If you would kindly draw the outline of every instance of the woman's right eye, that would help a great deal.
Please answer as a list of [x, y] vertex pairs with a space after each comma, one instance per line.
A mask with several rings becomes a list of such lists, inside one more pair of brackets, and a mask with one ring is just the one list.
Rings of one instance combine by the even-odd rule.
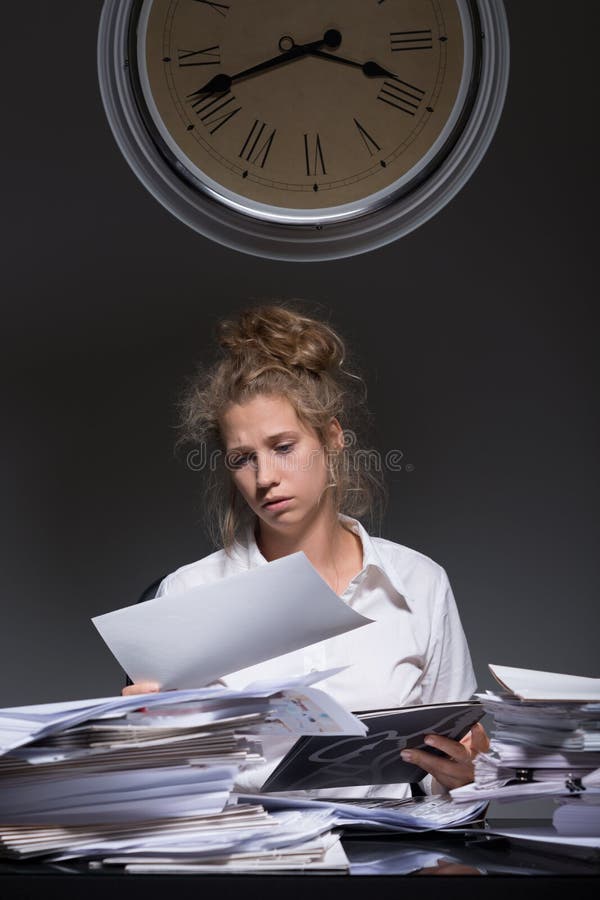
[[245, 465], [250, 461], [250, 454], [237, 454], [235, 455], [229, 455], [227, 458], [227, 463], [229, 467], [233, 469], [237, 469], [241, 468]]

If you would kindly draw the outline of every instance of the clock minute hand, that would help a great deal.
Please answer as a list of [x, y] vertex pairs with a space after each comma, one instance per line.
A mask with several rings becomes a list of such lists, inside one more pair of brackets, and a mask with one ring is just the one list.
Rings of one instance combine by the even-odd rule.
[[221, 72], [189, 96], [195, 96], [205, 93], [219, 93], [229, 91], [233, 83], [285, 64], [299, 58], [318, 51], [318, 49], [325, 45], [332, 47], [339, 46], [340, 37], [338, 32], [330, 30], [320, 40], [302, 45], [294, 45], [287, 51], [280, 53], [276, 56], [233, 75], [229, 75]]
[[316, 47], [307, 51], [309, 55], [341, 64], [361, 69], [364, 75], [369, 78], [378, 77], [387, 77], [398, 78], [398, 76], [381, 66], [377, 62], [370, 60], [363, 63], [323, 51]]

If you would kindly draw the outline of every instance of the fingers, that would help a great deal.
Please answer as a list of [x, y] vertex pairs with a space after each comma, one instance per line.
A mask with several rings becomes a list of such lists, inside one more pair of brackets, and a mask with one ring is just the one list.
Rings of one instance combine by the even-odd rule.
[[444, 788], [451, 789], [472, 782], [474, 777], [474, 769], [468, 748], [459, 742], [437, 735], [426, 735], [425, 742], [429, 745], [443, 751], [449, 758], [439, 756], [424, 750], [411, 749], [401, 751], [401, 756], [403, 760], [413, 763], [432, 775]]
[[443, 752], [452, 759], [458, 762], [463, 762], [470, 759], [471, 755], [469, 752], [469, 748], [460, 742], [438, 735], [430, 734], [425, 736], [424, 740], [427, 745], [435, 748]]
[[155, 682], [142, 682], [127, 686], [122, 691], [122, 695], [125, 696], [150, 693], [159, 692], [160, 690], [160, 685]]
[[433, 776], [445, 789], [452, 789], [470, 783], [474, 780], [474, 768], [472, 760], [479, 752], [485, 752], [489, 747], [489, 740], [483, 727], [478, 722], [461, 741], [455, 741], [439, 735], [431, 734], [426, 735], [424, 740], [426, 744], [443, 752], [447, 757], [441, 757], [423, 750], [413, 749], [400, 751], [402, 759], [418, 766]]
[[433, 776], [437, 782], [447, 789], [452, 789], [472, 782], [474, 777], [474, 768], [470, 758], [463, 762], [458, 762], [452, 759], [445, 759], [427, 752], [412, 749], [408, 751], [401, 751], [402, 758], [420, 767]]

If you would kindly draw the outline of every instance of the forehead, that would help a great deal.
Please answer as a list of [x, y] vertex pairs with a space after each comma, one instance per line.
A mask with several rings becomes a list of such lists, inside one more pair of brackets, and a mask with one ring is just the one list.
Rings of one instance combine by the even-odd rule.
[[287, 398], [277, 395], [259, 395], [242, 404], [230, 404], [222, 415], [220, 424], [223, 440], [227, 446], [256, 443], [273, 435], [288, 431], [302, 432], [307, 433], [307, 429], [299, 419], [294, 408]]

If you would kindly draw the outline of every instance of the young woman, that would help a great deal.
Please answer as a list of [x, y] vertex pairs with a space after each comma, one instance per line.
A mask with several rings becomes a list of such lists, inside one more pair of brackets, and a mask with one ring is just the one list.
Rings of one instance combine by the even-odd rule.
[[[469, 699], [476, 685], [467, 644], [446, 573], [426, 556], [390, 541], [370, 536], [357, 518], [373, 512], [382, 488], [373, 455], [357, 442], [356, 429], [363, 402], [362, 380], [344, 369], [345, 349], [341, 338], [326, 324], [279, 305], [246, 310], [237, 320], [221, 323], [219, 341], [223, 354], [213, 367], [196, 376], [183, 404], [184, 438], [203, 448], [211, 464], [206, 509], [209, 523], [223, 549], [170, 574], [159, 587], [159, 595], [167, 595], [238, 573], [301, 550], [332, 589], [359, 612], [374, 620], [373, 624], [229, 675], [224, 681], [236, 688], [263, 677], [283, 677], [311, 671], [347, 667], [319, 685], [349, 709], [383, 708]], [[473, 756], [488, 745], [484, 730], [477, 725], [461, 743], [432, 735], [427, 742], [445, 752], [446, 758], [416, 750], [401, 753], [427, 771], [426, 790], [451, 788], [473, 780]], [[257, 790], [290, 744], [273, 741], [266, 749], [268, 764], [243, 774], [242, 788]], [[406, 796], [408, 785], [383, 785], [362, 790], [368, 796]], [[158, 685], [143, 683], [125, 688], [125, 694], [158, 689]], [[336, 793], [355, 797], [361, 790], [341, 789]]]

